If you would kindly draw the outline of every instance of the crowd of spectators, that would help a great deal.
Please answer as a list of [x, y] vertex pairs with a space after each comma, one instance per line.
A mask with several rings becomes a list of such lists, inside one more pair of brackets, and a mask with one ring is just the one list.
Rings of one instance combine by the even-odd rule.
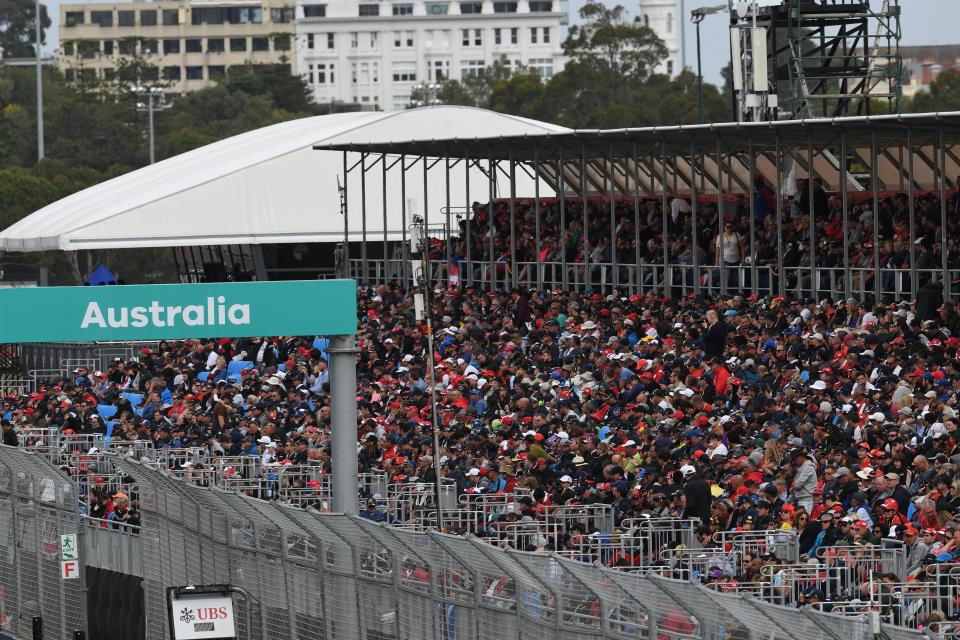
[[[586, 252], [584, 241], [583, 199], [572, 198], [560, 199], [543, 198], [539, 208], [539, 246], [537, 242], [537, 206], [532, 199], [519, 199], [515, 205], [516, 254], [518, 281], [525, 281], [533, 263], [583, 263], [585, 252], [591, 265], [611, 264], [615, 257], [618, 264], [663, 265], [665, 242], [670, 265], [692, 265], [695, 252], [699, 265], [732, 267], [755, 264], [763, 268], [758, 275], [758, 286], [776, 289], [780, 276], [785, 278], [786, 289], [810, 288], [802, 269], [811, 267], [811, 237], [814, 244], [817, 268], [842, 270], [846, 243], [856, 290], [875, 291], [875, 242], [878, 246], [883, 292], [896, 292], [893, 270], [914, 268], [920, 271], [920, 285], [931, 279], [929, 271], [942, 268], [943, 232], [939, 192], [914, 193], [914, 233], [910, 229], [910, 197], [905, 191], [879, 195], [876, 234], [874, 227], [873, 199], [869, 193], [858, 193], [847, 202], [847, 233], [844, 237], [843, 200], [839, 193], [827, 192], [818, 178], [811, 187], [805, 179], [798, 179], [794, 193], [778, 202], [773, 187], [758, 174], [754, 185], [752, 230], [750, 196], [741, 194], [724, 199], [722, 217], [716, 195], [699, 199], [695, 221], [690, 198], [674, 198], [668, 203], [664, 235], [664, 209], [660, 198], [615, 197], [612, 218], [610, 199], [599, 196], [588, 198]], [[460, 222], [460, 238], [453, 244], [451, 260], [459, 264], [469, 260], [475, 281], [482, 278], [481, 266], [491, 263], [490, 214], [493, 210], [493, 262], [500, 262], [498, 277], [510, 269], [510, 200], [495, 200], [492, 205], [474, 202], [472, 218]], [[949, 268], [960, 269], [960, 197], [952, 191], [947, 194], [947, 247]], [[784, 274], [778, 272], [777, 214], [781, 223]], [[720, 271], [706, 271], [703, 284], [719, 285]], [[443, 260], [446, 247], [438, 245], [433, 257]], [[590, 280], [600, 282], [599, 267]], [[915, 247], [911, 265], [911, 237]], [[811, 236], [811, 208], [814, 212]], [[753, 229], [755, 242], [749, 241]]]
[[[436, 467], [463, 494], [507, 494], [524, 488], [524, 495], [476, 534], [495, 535], [500, 524], [539, 521], [559, 506], [611, 504], [615, 526], [644, 517], [693, 518], [704, 547], [716, 545], [716, 532], [762, 530], [797, 531], [801, 555], [816, 559], [831, 546], [877, 545], [893, 538], [905, 544], [908, 574], [920, 575], [931, 564], [960, 561], [960, 439], [957, 399], [960, 388], [960, 315], [952, 302], [921, 301], [872, 306], [853, 299], [796, 300], [782, 297], [668, 298], [656, 293], [533, 291], [488, 292], [471, 287], [437, 290], [432, 297], [439, 452], [433, 452], [427, 325], [416, 319], [413, 292], [387, 284], [359, 290], [357, 447], [360, 472], [384, 473], [391, 483], [434, 483]], [[97, 372], [78, 367], [70, 377], [26, 394], [2, 398], [3, 443], [32, 447], [31, 429], [50, 426], [62, 434], [109, 434], [113, 442], [149, 440], [157, 450], [197, 446], [211, 456], [248, 456], [261, 466], [314, 464], [329, 474], [331, 434], [326, 340], [312, 337], [167, 341]], [[100, 517], [134, 524], [138, 516], [126, 496], [93, 491], [91, 511]], [[593, 531], [574, 525], [554, 537], [532, 542], [531, 548], [565, 550]], [[387, 520], [374, 495], [364, 518]], [[231, 361], [252, 362], [252, 366], [231, 374]], [[117, 407], [116, 416], [104, 419], [102, 405]]]

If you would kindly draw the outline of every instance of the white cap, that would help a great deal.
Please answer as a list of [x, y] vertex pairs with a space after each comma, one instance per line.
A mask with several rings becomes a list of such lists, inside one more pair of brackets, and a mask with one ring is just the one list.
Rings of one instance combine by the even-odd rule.
[[685, 388], [680, 391], [681, 396], [682, 395], [683, 395], [687, 397], [691, 397], [694, 395], [694, 391], [689, 388]]
[[876, 412], [869, 415], [869, 419], [874, 421], [883, 422], [885, 419], [884, 414], [880, 412]]
[[270, 437], [265, 435], [262, 435], [257, 441], [258, 443], [263, 444], [270, 444], [272, 441]]
[[827, 387], [826, 383], [822, 380], [816, 380], [813, 384], [809, 385], [811, 389], [818, 390], [822, 391], [826, 389]]
[[573, 479], [568, 475], [565, 475], [560, 478], [560, 482], [563, 483], [572, 483]]
[[467, 476], [479, 476], [480, 472], [478, 468], [472, 468], [467, 472]]
[[682, 466], [681, 466], [680, 470], [683, 475], [686, 476], [690, 475], [696, 472], [696, 468], [691, 465], [687, 464]]

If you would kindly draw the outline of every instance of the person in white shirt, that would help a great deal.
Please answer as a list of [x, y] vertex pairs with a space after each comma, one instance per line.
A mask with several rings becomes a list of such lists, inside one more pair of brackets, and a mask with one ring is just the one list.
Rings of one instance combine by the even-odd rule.
[[746, 255], [745, 244], [743, 237], [735, 231], [733, 221], [724, 221], [724, 230], [716, 239], [716, 255], [717, 265], [725, 272], [727, 280], [727, 286], [737, 288], [737, 267], [742, 263]]

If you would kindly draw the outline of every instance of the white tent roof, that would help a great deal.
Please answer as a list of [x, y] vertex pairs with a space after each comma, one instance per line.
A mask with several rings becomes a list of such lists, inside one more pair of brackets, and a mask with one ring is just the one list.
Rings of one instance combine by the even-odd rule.
[[[562, 132], [569, 130], [541, 122], [465, 107], [439, 106], [390, 113], [364, 112], [318, 116], [278, 124], [223, 140], [115, 178], [64, 198], [24, 218], [0, 234], [0, 251], [66, 250], [137, 247], [339, 241], [344, 235], [336, 180], [343, 180], [343, 153], [335, 151], [316, 151], [311, 148], [318, 144], [378, 143], [451, 138], [488, 138]], [[366, 230], [371, 241], [383, 235], [384, 225], [381, 168], [366, 174]], [[451, 206], [463, 207], [473, 200], [485, 200], [489, 182], [477, 170], [471, 193], [464, 193], [463, 164], [451, 177]], [[387, 178], [387, 232], [396, 238], [402, 230], [399, 168], [392, 169]], [[446, 186], [440, 162], [427, 183], [430, 222], [439, 221], [441, 207], [446, 206]], [[351, 239], [360, 239], [362, 203], [358, 170], [350, 175], [348, 198]], [[422, 213], [424, 182], [421, 167], [408, 177], [406, 187], [407, 221], [412, 213]], [[347, 156], [351, 166], [361, 158], [357, 152]]]

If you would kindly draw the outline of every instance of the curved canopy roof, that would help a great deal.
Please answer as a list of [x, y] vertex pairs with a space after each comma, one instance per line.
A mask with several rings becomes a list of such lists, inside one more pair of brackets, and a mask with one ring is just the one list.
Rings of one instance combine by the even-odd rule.
[[[337, 151], [313, 151], [315, 145], [346, 145], [422, 141], [467, 137], [536, 136], [570, 130], [544, 123], [467, 107], [439, 106], [390, 113], [366, 112], [326, 115], [285, 122], [229, 138], [162, 161], [89, 188], [42, 208], [0, 233], [0, 251], [68, 250], [129, 247], [336, 241], [344, 237], [337, 180], [343, 180], [344, 155]], [[366, 232], [381, 235], [385, 224], [390, 235], [397, 238], [402, 230], [400, 172], [392, 171], [384, 198], [380, 171], [367, 171], [366, 183], [367, 203], [360, 203], [360, 178], [355, 171], [348, 186], [351, 238], [360, 237], [359, 211], [366, 205]], [[404, 186], [407, 217], [421, 208], [427, 194], [433, 216], [447, 196], [444, 180], [424, 181], [420, 172]], [[477, 171], [476, 194], [465, 194], [461, 178], [451, 201], [461, 204], [483, 197], [488, 181]], [[360, 162], [360, 153], [347, 155], [349, 164]], [[386, 217], [380, 203], [389, 203]]]

